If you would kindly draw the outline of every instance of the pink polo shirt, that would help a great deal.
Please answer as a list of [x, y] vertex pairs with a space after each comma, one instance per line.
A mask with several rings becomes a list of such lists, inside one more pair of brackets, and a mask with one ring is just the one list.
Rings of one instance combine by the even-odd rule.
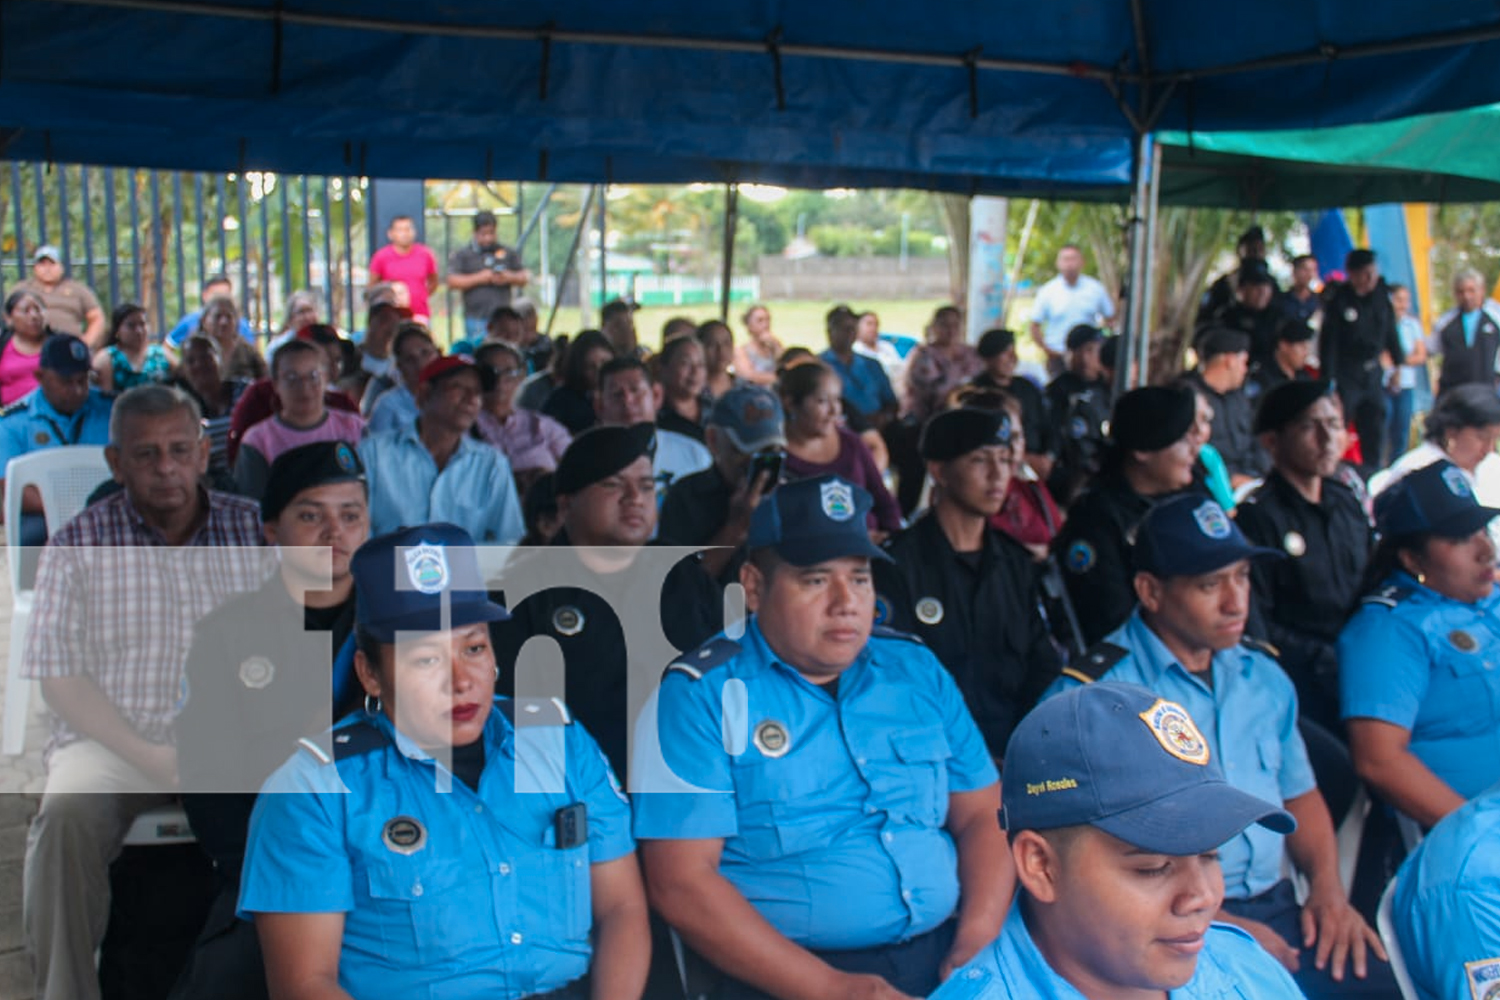
[[426, 321], [430, 316], [427, 287], [427, 278], [438, 273], [437, 263], [431, 251], [424, 244], [416, 243], [403, 255], [394, 245], [388, 244], [377, 251], [371, 259], [369, 270], [371, 278], [380, 281], [400, 282], [406, 285], [410, 295], [410, 307], [416, 319]]

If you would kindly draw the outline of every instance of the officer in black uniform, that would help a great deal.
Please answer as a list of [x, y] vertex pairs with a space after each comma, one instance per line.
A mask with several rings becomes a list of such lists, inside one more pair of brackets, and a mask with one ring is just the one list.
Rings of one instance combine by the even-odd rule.
[[1251, 372], [1245, 387], [1247, 398], [1255, 405], [1269, 391], [1288, 381], [1310, 381], [1314, 377], [1306, 370], [1315, 333], [1306, 322], [1292, 317], [1286, 317], [1277, 328], [1275, 348], [1270, 359], [1258, 363], [1252, 358]]
[[932, 417], [923, 428], [919, 449], [935, 487], [931, 508], [885, 546], [895, 563], [875, 562], [876, 622], [921, 637], [954, 676], [993, 757], [1001, 757], [1012, 730], [1058, 673], [1060, 661], [1039, 611], [1033, 565], [1027, 550], [988, 524], [1004, 502], [1014, 463], [1011, 417], [1003, 411], [956, 409]]
[[1199, 359], [1199, 366], [1184, 378], [1199, 389], [1214, 412], [1209, 440], [1219, 452], [1236, 487], [1245, 481], [1263, 476], [1271, 464], [1252, 434], [1253, 409], [1244, 388], [1247, 375], [1250, 339], [1246, 333], [1227, 328], [1210, 328], [1200, 334], [1195, 344]]
[[1380, 355], [1387, 353], [1392, 364], [1401, 364], [1405, 359], [1387, 286], [1380, 274], [1374, 250], [1355, 249], [1346, 256], [1347, 281], [1326, 289], [1319, 354], [1322, 373], [1332, 379], [1344, 405], [1345, 418], [1358, 432], [1367, 470], [1382, 467], [1381, 453], [1384, 441], [1386, 395]]
[[[1201, 298], [1195, 326], [1206, 326], [1218, 313], [1234, 302], [1240, 271], [1250, 262], [1264, 262], [1266, 254], [1266, 242], [1264, 230], [1261, 226], [1255, 225], [1248, 228], [1237, 241], [1236, 252], [1240, 262], [1237, 268], [1222, 275], [1215, 280]], [[1273, 280], [1273, 294], [1277, 290]]]
[[1051, 470], [1055, 449], [1055, 429], [1043, 391], [1029, 379], [1016, 373], [1018, 358], [1015, 346], [1015, 333], [1005, 329], [991, 329], [982, 335], [977, 346], [978, 353], [986, 368], [973, 378], [970, 384], [980, 388], [1004, 391], [1014, 397], [1020, 404], [1025, 458], [1044, 480]]
[[1104, 337], [1098, 328], [1081, 323], [1068, 332], [1066, 340], [1068, 368], [1047, 385], [1045, 393], [1057, 439], [1057, 460], [1048, 478], [1049, 490], [1059, 505], [1067, 507], [1098, 470], [1104, 441], [1104, 425], [1110, 413], [1112, 387], [1104, 377], [1100, 358]]
[[1249, 337], [1251, 361], [1256, 363], [1268, 360], [1274, 352], [1278, 328], [1285, 314], [1273, 301], [1276, 285], [1264, 261], [1251, 259], [1243, 262], [1237, 273], [1235, 300], [1220, 311], [1207, 326], [1227, 328], [1240, 331]]
[[[349, 559], [370, 533], [364, 469], [356, 451], [344, 442], [320, 442], [288, 450], [272, 463], [260, 508], [267, 542], [282, 547], [281, 567], [258, 590], [231, 600], [197, 623], [185, 670], [186, 701], [175, 725], [183, 803], [198, 843], [212, 860], [223, 884], [187, 967], [172, 994], [174, 998], [265, 998], [267, 990], [254, 926], [236, 918], [235, 909], [251, 814], [260, 784], [294, 752], [299, 739], [321, 732], [358, 703], [356, 688], [329, 702], [340, 655], [352, 679], [355, 597]], [[331, 549], [331, 578], [328, 560], [306, 547]]]
[[1356, 597], [1373, 541], [1371, 527], [1355, 494], [1334, 476], [1346, 441], [1341, 416], [1327, 381], [1297, 381], [1283, 384], [1266, 395], [1256, 415], [1255, 432], [1272, 459], [1273, 471], [1236, 511], [1237, 523], [1253, 544], [1286, 552], [1287, 559], [1253, 563], [1253, 630], [1279, 649], [1281, 664], [1296, 685], [1301, 713], [1332, 732], [1340, 732], [1337, 636]]
[[1053, 550], [1064, 567], [1064, 583], [1077, 614], [1085, 647], [1094, 645], [1128, 618], [1135, 604], [1130, 546], [1134, 530], [1156, 499], [1191, 487], [1200, 442], [1192, 435], [1196, 412], [1195, 394], [1188, 388], [1142, 387], [1124, 394], [1116, 404], [1110, 423], [1110, 436], [1098, 477], [1070, 510], [1067, 521], [1053, 542]]
[[[654, 425], [594, 427], [575, 438], [561, 458], [554, 479], [562, 526], [550, 546], [527, 554], [505, 570], [504, 593], [511, 618], [492, 627], [499, 672], [497, 691], [505, 696], [563, 696], [572, 713], [595, 738], [617, 774], [624, 777], [627, 767], [627, 734], [639, 707], [628, 700], [630, 664], [634, 662], [653, 683], [660, 675], [661, 651], [629, 643], [640, 623], [656, 616], [671, 647], [666, 658], [697, 647], [722, 628], [723, 602], [717, 586], [695, 558], [681, 561], [661, 580], [647, 546], [658, 524], [652, 461], [655, 437]], [[518, 692], [518, 655], [527, 641], [542, 635], [554, 640], [561, 652], [563, 677], [534, 677], [521, 665]], [[560, 568], [588, 585], [556, 585], [526, 595], [514, 589], [523, 581], [551, 576]], [[649, 682], [640, 691], [642, 698], [650, 691]]]

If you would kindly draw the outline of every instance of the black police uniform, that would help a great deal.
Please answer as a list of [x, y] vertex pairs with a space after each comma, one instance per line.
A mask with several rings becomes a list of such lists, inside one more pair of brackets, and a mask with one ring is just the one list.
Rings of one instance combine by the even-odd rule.
[[[719, 590], [694, 559], [680, 561], [657, 590], [657, 582], [630, 567], [600, 581], [612, 589], [607, 595], [576, 587], [560, 587], [533, 594], [515, 604], [501, 596], [496, 599], [510, 610], [511, 619], [491, 626], [499, 671], [497, 693], [515, 697], [516, 667], [521, 647], [532, 637], [547, 636], [558, 643], [566, 670], [562, 694], [571, 712], [596, 740], [616, 774], [624, 778], [628, 771], [627, 735], [634, 722], [628, 700], [629, 655], [624, 627], [610, 603], [622, 608], [627, 622], [658, 614], [666, 638], [678, 651], [696, 649], [723, 628], [722, 598]], [[570, 546], [565, 529], [554, 538], [552, 548]], [[660, 664], [652, 660], [648, 675], [658, 677]]]
[[1333, 479], [1323, 479], [1320, 503], [1311, 503], [1278, 472], [1274, 471], [1236, 510], [1236, 522], [1251, 543], [1285, 552], [1288, 558], [1253, 563], [1254, 611], [1257, 621], [1251, 627], [1279, 650], [1280, 662], [1296, 685], [1302, 715], [1335, 732], [1341, 732], [1336, 640], [1356, 597], [1374, 536], [1358, 499], [1348, 487]]
[[1126, 621], [1136, 605], [1130, 547], [1135, 530], [1156, 500], [1137, 493], [1119, 473], [1105, 472], [1073, 505], [1066, 522], [1053, 543], [1053, 550], [1063, 568], [1063, 581], [1077, 615], [1085, 646], [1092, 646]]
[[1474, 342], [1470, 346], [1464, 333], [1462, 313], [1457, 312], [1437, 333], [1442, 359], [1439, 380], [1439, 394], [1459, 385], [1472, 384], [1494, 385], [1496, 378], [1495, 365], [1497, 352], [1500, 348], [1500, 325], [1486, 310], [1481, 309], [1476, 320]]
[[1285, 315], [1274, 304], [1259, 310], [1252, 309], [1240, 302], [1234, 302], [1220, 311], [1215, 317], [1212, 325], [1240, 331], [1250, 336], [1250, 357], [1252, 362], [1269, 362], [1274, 354], [1277, 340], [1276, 336]]
[[1265, 362], [1254, 365], [1244, 387], [1246, 397], [1250, 402], [1253, 410], [1258, 404], [1260, 399], [1276, 387], [1291, 381], [1310, 381], [1313, 377], [1303, 368], [1289, 376], [1273, 358]]
[[1020, 405], [1026, 452], [1035, 455], [1052, 455], [1056, 445], [1057, 429], [1054, 425], [1047, 399], [1042, 390], [1029, 379], [1019, 375], [1012, 377], [1008, 384], [1001, 385], [987, 372], [982, 372], [971, 380], [971, 384], [979, 388], [1002, 391], [1015, 398]]
[[[278, 571], [260, 589], [227, 602], [198, 623], [185, 667], [186, 702], [174, 725], [184, 809], [198, 843], [212, 860], [223, 883], [191, 957], [171, 996], [256, 1000], [267, 996], [262, 957], [254, 926], [235, 916], [240, 877], [256, 788], [295, 752], [298, 739], [319, 733], [354, 706], [333, 704], [332, 717], [317, 708], [329, 705], [333, 662], [353, 632], [355, 597], [329, 609], [310, 609], [293, 600]], [[301, 619], [306, 630], [269, 628]]]
[[1385, 427], [1385, 390], [1379, 355], [1387, 351], [1396, 364], [1405, 360], [1387, 286], [1382, 279], [1368, 295], [1359, 297], [1347, 283], [1335, 285], [1327, 292], [1320, 337], [1319, 354], [1323, 375], [1333, 379], [1344, 406], [1346, 420], [1353, 423], [1359, 436], [1367, 467], [1379, 467]]
[[993, 757], [1002, 758], [1012, 729], [1057, 676], [1061, 661], [1039, 612], [1033, 563], [1023, 547], [992, 528], [985, 528], [983, 547], [974, 553], [956, 553], [934, 515], [929, 511], [884, 546], [896, 563], [873, 562], [877, 594], [877, 623], [921, 637], [954, 677]]
[[1258, 478], [1264, 476], [1270, 467], [1269, 457], [1251, 432], [1254, 408], [1243, 386], [1221, 393], [1205, 382], [1200, 372], [1194, 371], [1187, 376], [1198, 387], [1214, 412], [1210, 441], [1219, 452], [1231, 474]]
[[1104, 379], [1088, 382], [1074, 372], [1065, 371], [1052, 380], [1046, 388], [1046, 396], [1058, 445], [1058, 459], [1048, 480], [1049, 491], [1060, 505], [1068, 507], [1084, 485], [1098, 470], [1104, 439], [1104, 426], [1109, 417], [1112, 403], [1111, 388]]
[[[1217, 277], [1200, 299], [1199, 309], [1195, 319], [1195, 326], [1202, 327], [1210, 324], [1215, 316], [1236, 302], [1236, 293], [1239, 283], [1240, 267]], [[1272, 286], [1275, 293], [1279, 293], [1279, 285], [1272, 279]]]
[[[658, 538], [662, 544], [683, 546], [706, 545], [727, 521], [734, 487], [725, 481], [716, 465], [711, 465], [706, 469], [677, 480], [670, 485], [659, 516]], [[731, 558], [717, 580], [721, 587], [738, 581], [739, 570], [745, 560], [745, 552], [742, 546]]]

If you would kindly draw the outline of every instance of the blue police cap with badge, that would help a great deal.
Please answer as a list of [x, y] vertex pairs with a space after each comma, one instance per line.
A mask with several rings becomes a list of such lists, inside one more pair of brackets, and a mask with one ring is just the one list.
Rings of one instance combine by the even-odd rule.
[[398, 530], [369, 540], [356, 551], [350, 564], [356, 591], [356, 624], [383, 642], [396, 642], [398, 633], [427, 633], [485, 622], [502, 621], [510, 617], [505, 608], [488, 600], [471, 536], [462, 528], [445, 522]]
[[782, 559], [796, 566], [809, 566], [837, 558], [856, 557], [890, 560], [890, 556], [871, 542], [867, 529], [867, 516], [873, 505], [872, 496], [860, 486], [833, 474], [785, 483], [763, 499], [752, 514], [747, 543], [749, 550], [772, 547]]
[[44, 341], [38, 361], [38, 367], [65, 376], [71, 376], [85, 373], [91, 370], [92, 355], [84, 341], [77, 337], [69, 334], [53, 334]]
[[1284, 557], [1280, 550], [1253, 546], [1217, 503], [1200, 495], [1181, 495], [1155, 504], [1138, 528], [1132, 551], [1134, 568], [1161, 578], [1198, 575], [1212, 572], [1244, 559]]
[[1463, 470], [1447, 460], [1441, 460], [1407, 474], [1376, 497], [1374, 511], [1378, 529], [1384, 537], [1399, 538], [1422, 534], [1432, 534], [1447, 538], [1464, 538], [1485, 527], [1500, 511], [1480, 504]]
[[1001, 824], [1009, 833], [1090, 825], [1144, 851], [1184, 857], [1215, 849], [1254, 823], [1284, 835], [1296, 828], [1294, 818], [1278, 806], [1238, 790], [1227, 782], [1203, 735], [1185, 709], [1136, 684], [1101, 682], [1075, 688], [1041, 703], [1021, 721], [1010, 737], [1004, 759]]

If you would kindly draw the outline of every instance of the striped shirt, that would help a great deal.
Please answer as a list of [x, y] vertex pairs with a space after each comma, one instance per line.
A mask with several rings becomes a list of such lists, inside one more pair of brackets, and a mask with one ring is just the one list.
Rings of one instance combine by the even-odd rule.
[[[123, 490], [89, 507], [54, 534], [42, 552], [33, 614], [27, 631], [23, 676], [34, 679], [89, 676], [140, 737], [155, 743], [170, 743], [172, 722], [180, 706], [185, 661], [196, 622], [228, 598], [258, 588], [274, 569], [274, 551], [263, 547], [258, 507], [242, 498], [210, 491], [199, 491], [209, 513], [187, 545], [174, 547], [146, 523]], [[54, 713], [46, 755], [81, 738]]]

